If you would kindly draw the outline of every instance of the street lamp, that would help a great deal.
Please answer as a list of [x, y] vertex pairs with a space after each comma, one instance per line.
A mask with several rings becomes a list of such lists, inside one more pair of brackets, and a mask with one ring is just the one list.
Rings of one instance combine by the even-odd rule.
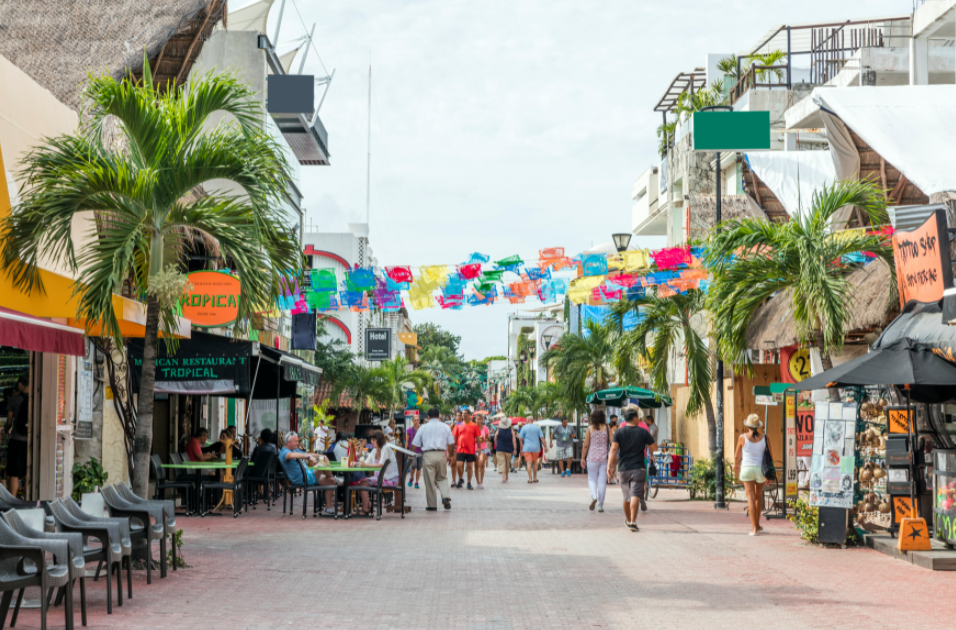
[[613, 241], [616, 248], [619, 253], [625, 251], [628, 247], [633, 234], [630, 233], [616, 233], [612, 235]]
[[554, 335], [552, 334], [542, 334], [542, 341], [546, 350], [546, 351], [550, 349], [551, 345]]

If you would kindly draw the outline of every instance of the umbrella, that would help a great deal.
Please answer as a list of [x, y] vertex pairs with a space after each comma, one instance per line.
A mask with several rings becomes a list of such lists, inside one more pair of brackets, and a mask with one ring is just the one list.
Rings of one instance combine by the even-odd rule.
[[663, 406], [669, 407], [673, 404], [670, 396], [639, 388], [627, 386], [629, 387], [617, 387], [598, 391], [588, 396], [586, 402], [590, 404], [606, 404], [611, 406], [620, 407], [632, 402], [643, 408], [659, 408]]
[[872, 385], [910, 385], [912, 401], [932, 404], [945, 402], [956, 398], [956, 366], [940, 357], [931, 350], [919, 347], [908, 339], [901, 339], [883, 348], [871, 352], [798, 383], [793, 388], [799, 391], [822, 389], [832, 385], [838, 387]]

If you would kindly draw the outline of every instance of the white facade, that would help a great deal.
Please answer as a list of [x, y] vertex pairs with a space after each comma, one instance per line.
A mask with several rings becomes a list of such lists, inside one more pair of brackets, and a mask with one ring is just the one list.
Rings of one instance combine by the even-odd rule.
[[667, 218], [661, 211], [660, 204], [660, 170], [658, 166], [653, 166], [647, 168], [636, 180], [633, 188], [632, 197], [634, 204], [632, 208], [632, 231], [635, 235], [650, 236], [666, 236]]

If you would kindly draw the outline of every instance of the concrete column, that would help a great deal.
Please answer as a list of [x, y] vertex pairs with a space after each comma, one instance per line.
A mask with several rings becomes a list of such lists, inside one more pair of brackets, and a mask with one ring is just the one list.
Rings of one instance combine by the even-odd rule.
[[909, 72], [909, 85], [929, 85], [928, 70], [928, 39], [910, 38], [910, 45]]

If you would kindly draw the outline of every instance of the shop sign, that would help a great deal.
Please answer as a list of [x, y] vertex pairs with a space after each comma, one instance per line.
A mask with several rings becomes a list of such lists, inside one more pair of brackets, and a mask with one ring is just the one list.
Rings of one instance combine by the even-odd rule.
[[74, 434], [74, 439], [92, 439], [93, 429], [93, 393], [95, 385], [93, 370], [93, 345], [91, 340], [86, 339], [87, 354], [79, 359], [76, 380], [77, 386], [76, 401], [76, 424]]
[[181, 301], [183, 316], [195, 326], [205, 328], [227, 326], [235, 322], [238, 316], [238, 303], [241, 292], [241, 285], [239, 279], [229, 274], [210, 271], [201, 271], [190, 273], [187, 279], [192, 288], [184, 292]]
[[366, 358], [370, 361], [387, 361], [391, 359], [391, 348], [392, 344], [391, 335], [391, 329], [385, 328], [370, 328], [365, 331]]
[[887, 416], [888, 432], [891, 434], [909, 434], [911, 421], [908, 413], [906, 407], [889, 407], [887, 410]]
[[321, 380], [321, 374], [315, 371], [306, 369], [301, 366], [290, 363], [283, 363], [283, 378], [287, 381], [297, 381], [315, 387], [319, 387]]
[[798, 471], [797, 483], [800, 488], [809, 488], [809, 472], [812, 460], [814, 437], [815, 411], [813, 407], [801, 407], [798, 404], [795, 416], [795, 435], [796, 463]]
[[911, 230], [897, 230], [892, 236], [892, 242], [901, 308], [911, 301], [926, 303], [937, 302], [942, 299], [945, 289], [953, 286], [952, 272], [949, 257], [947, 222], [944, 210], [937, 210], [920, 226]]
[[398, 332], [398, 337], [401, 342], [406, 345], [413, 346], [417, 345], [417, 333], [402, 332]]
[[786, 448], [785, 469], [786, 482], [785, 489], [785, 500], [797, 499], [798, 475], [796, 440], [796, 393], [786, 394], [784, 407]]
[[781, 376], [782, 382], [795, 384], [810, 377], [811, 375], [809, 350], [805, 348], [801, 348], [796, 345], [780, 348]]

